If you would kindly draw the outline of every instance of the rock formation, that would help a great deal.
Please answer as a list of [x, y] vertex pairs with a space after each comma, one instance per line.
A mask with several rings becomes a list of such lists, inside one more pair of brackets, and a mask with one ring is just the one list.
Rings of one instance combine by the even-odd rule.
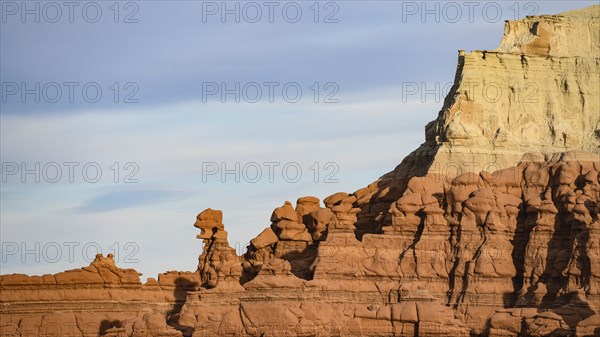
[[508, 22], [499, 49], [491, 51], [460, 52], [455, 82], [436, 120], [426, 126], [426, 142], [402, 161], [398, 167], [375, 182], [352, 193], [340, 192], [321, 200], [313, 196], [299, 198], [294, 206], [289, 200], [272, 212], [269, 225], [251, 241], [244, 255], [238, 256], [228, 243], [221, 211], [208, 209], [196, 216], [203, 247], [196, 273], [169, 272], [142, 285], [136, 271], [118, 269], [110, 257], [99, 256], [88, 268], [45, 276], [5, 275], [0, 278], [0, 320], [3, 336], [66, 335], [48, 330], [53, 324], [74, 326], [73, 336], [85, 336], [87, 325], [98, 335], [116, 337], [159, 336], [413, 336], [425, 337], [470, 336], [600, 336], [600, 27], [600, 5], [581, 10]]
[[202, 286], [209, 288], [214, 288], [221, 282], [222, 284], [227, 283], [235, 287], [239, 287], [239, 279], [241, 275], [242, 268], [238, 257], [234, 249], [229, 246], [227, 239], [227, 233], [224, 229], [224, 225], [222, 222], [223, 213], [219, 210], [213, 210], [209, 208], [198, 214], [196, 222], [194, 226], [201, 229], [201, 233], [196, 237], [203, 240], [204, 251], [199, 258], [198, 272], [202, 282]]
[[[77, 270], [71, 270], [53, 275], [31, 276], [16, 274], [0, 276], [0, 336], [21, 337], [29, 336], [78, 337], [104, 335], [114, 328], [120, 329], [130, 322], [138, 321], [135, 326], [135, 331], [157, 330], [161, 325], [163, 334], [154, 333], [150, 336], [181, 336], [180, 332], [167, 324], [167, 322], [176, 323], [176, 316], [184, 302], [188, 292], [199, 289], [200, 281], [198, 274], [189, 272], [169, 272], [158, 275], [158, 280], [151, 278], [145, 284], [141, 284], [138, 273], [132, 269], [121, 269], [115, 266], [113, 257], [110, 253], [106, 258], [98, 254], [90, 266]], [[156, 324], [159, 319], [162, 323]]]

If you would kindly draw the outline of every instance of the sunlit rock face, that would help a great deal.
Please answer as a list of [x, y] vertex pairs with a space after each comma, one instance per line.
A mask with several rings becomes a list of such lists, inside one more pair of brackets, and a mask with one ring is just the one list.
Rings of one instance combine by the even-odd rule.
[[0, 279], [0, 322], [3, 336], [65, 336], [51, 329], [56, 326], [73, 326], [73, 336], [95, 335], [117, 337], [158, 336], [412, 336], [424, 337], [471, 336], [600, 336], [600, 148], [600, 5], [581, 10], [507, 22], [501, 46], [493, 51], [460, 52], [455, 82], [437, 118], [426, 126], [426, 142], [402, 161], [398, 167], [368, 186], [351, 193], [339, 192], [321, 200], [312, 196], [301, 197], [294, 203], [286, 201], [265, 217], [265, 229], [254, 237], [241, 257], [229, 245], [221, 210], [206, 209], [197, 216], [194, 226], [199, 228], [203, 247], [196, 272], [168, 272], [141, 285], [137, 271], [117, 268], [111, 256], [98, 256], [89, 267], [45, 276], [3, 275]]

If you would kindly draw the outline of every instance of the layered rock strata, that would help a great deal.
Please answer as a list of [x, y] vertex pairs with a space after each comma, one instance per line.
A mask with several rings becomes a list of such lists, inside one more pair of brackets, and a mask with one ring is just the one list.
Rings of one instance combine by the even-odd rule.
[[[167, 332], [171, 334], [181, 335], [179, 331], [166, 323], [177, 327], [178, 313], [183, 305], [188, 292], [197, 290], [200, 286], [200, 277], [197, 273], [175, 271], [159, 274], [157, 279], [149, 278], [145, 284], [140, 283], [139, 273], [132, 269], [121, 269], [115, 266], [113, 257], [110, 253], [106, 258], [99, 254], [90, 265], [81, 269], [67, 271], [53, 275], [31, 276], [16, 274], [0, 276], [0, 336], [15, 337], [51, 336], [56, 337], [81, 337], [105, 335], [111, 328], [123, 326], [129, 321], [138, 321], [135, 331]], [[149, 336], [161, 336], [152, 332]]]

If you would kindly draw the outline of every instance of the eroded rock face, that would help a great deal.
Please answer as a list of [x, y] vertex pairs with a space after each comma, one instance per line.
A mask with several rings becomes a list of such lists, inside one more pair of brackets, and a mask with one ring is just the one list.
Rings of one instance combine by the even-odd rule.
[[[451, 179], [436, 175], [411, 179], [403, 195], [389, 205], [380, 233], [365, 233], [337, 225], [340, 219], [332, 209], [350, 199], [345, 209], [355, 208], [358, 198], [353, 194], [339, 193], [325, 199], [325, 208], [305, 212], [308, 226], [294, 228], [301, 234], [307, 228], [312, 235], [326, 231], [326, 236], [314, 235], [312, 241], [296, 236], [298, 240], [282, 240], [269, 227], [255, 239], [242, 259], [247, 278], [241, 277], [245, 292], [230, 297], [214, 312], [220, 325], [209, 328], [211, 322], [198, 318], [201, 313], [212, 312], [216, 302], [223, 300], [204, 292], [189, 298], [184, 307], [184, 316], [196, 329], [218, 335], [221, 328], [232, 329], [232, 334], [256, 336], [266, 333], [289, 335], [326, 333], [344, 336], [383, 336], [396, 334], [427, 336], [467, 336], [471, 333], [493, 336], [569, 336], [579, 331], [593, 331], [588, 322], [579, 323], [596, 314], [600, 299], [598, 287], [600, 281], [598, 248], [599, 244], [599, 183], [600, 160], [583, 161], [586, 155], [577, 153], [561, 153], [548, 155], [529, 154], [517, 166], [493, 172], [466, 173]], [[273, 212], [272, 222], [298, 219], [299, 202], [295, 210], [290, 202]], [[264, 311], [281, 318], [274, 322], [254, 313]], [[254, 303], [266, 294], [272, 298], [267, 305]], [[315, 307], [305, 303], [318, 304], [318, 318], [308, 320]], [[228, 325], [229, 319], [242, 324], [237, 327]]]
[[[437, 119], [426, 126], [426, 142], [389, 173], [368, 186], [351, 193], [339, 192], [321, 200], [312, 196], [299, 198], [294, 206], [289, 200], [272, 212], [269, 225], [251, 241], [242, 257], [229, 246], [221, 211], [208, 209], [198, 214], [195, 225], [204, 245], [196, 273], [168, 272], [142, 285], [136, 271], [118, 269], [110, 257], [99, 256], [88, 268], [45, 276], [3, 275], [0, 279], [0, 324], [8, 336], [31, 336], [30, 331], [40, 334], [53, 323], [92, 327], [100, 335], [115, 337], [156, 336], [416, 336], [421, 337], [474, 336], [600, 336], [600, 177], [600, 102], [600, 5], [583, 10], [506, 22], [504, 37], [498, 50], [461, 53], [455, 83]], [[60, 313], [52, 313], [52, 304], [67, 301], [72, 304]], [[500, 88], [500, 95], [490, 100], [488, 87]], [[85, 335], [80, 327], [75, 336]]]
[[[293, 275], [301, 279], [310, 279], [314, 270], [314, 263], [319, 243], [327, 237], [329, 226], [335, 224], [336, 218], [330, 210], [320, 206], [320, 199], [310, 196], [297, 199], [295, 209], [290, 201], [286, 201], [283, 206], [276, 208], [273, 212], [271, 218], [272, 224], [251, 241], [246, 253], [243, 257], [244, 274], [242, 278], [242, 283], [253, 281], [246, 286], [255, 286], [260, 280], [253, 280], [258, 275], [259, 279], [263, 279], [262, 274], [278, 275]], [[296, 282], [288, 277], [287, 280], [281, 279], [281, 283], [285, 286], [286, 282]]]
[[120, 327], [109, 328], [103, 336], [107, 337], [144, 336], [169, 337], [182, 337], [182, 332], [175, 329], [167, 324], [165, 316], [159, 313], [141, 313], [136, 318], [127, 320], [120, 321]]
[[[534, 16], [506, 23], [505, 34], [499, 48], [493, 51], [459, 52], [458, 65], [454, 83], [437, 118], [426, 126], [426, 141], [402, 161], [394, 170], [368, 186], [356, 192], [358, 209], [356, 226], [363, 233], [380, 233], [390, 203], [402, 196], [412, 178], [437, 175], [451, 179], [466, 173], [490, 172], [516, 166], [526, 153], [556, 153], [583, 150], [575, 160], [595, 161], [600, 153], [600, 88], [600, 47], [598, 41], [600, 26], [600, 7], [593, 6], [584, 9], [555, 15]], [[543, 51], [535, 46], [545, 41]]]
[[[337, 193], [324, 199], [324, 209], [313, 198], [300, 198], [295, 209], [289, 202], [273, 212], [271, 229], [256, 237], [243, 260], [257, 276], [245, 284], [246, 294], [241, 303], [220, 309], [222, 315], [253, 329], [239, 329], [239, 334], [258, 335], [268, 333], [294, 335], [312, 327], [312, 334], [363, 336], [401, 335], [452, 336], [471, 333], [503, 336], [565, 334], [594, 329], [577, 325], [596, 313], [598, 306], [598, 220], [598, 175], [599, 83], [590, 79], [599, 75], [598, 7], [562, 15], [535, 17], [508, 23], [499, 50], [460, 53], [455, 86], [447, 99], [438, 119], [427, 126], [427, 141], [392, 172], [371, 185], [352, 193]], [[436, 303], [452, 313], [447, 321], [435, 321], [444, 328], [431, 329], [406, 301]], [[275, 298], [269, 308], [290, 327], [251, 315], [251, 311], [267, 310], [265, 305], [246, 306], [245, 302], [267, 292]], [[304, 304], [292, 311], [295, 303], [318, 303], [319, 319], [307, 321]], [[403, 289], [428, 289], [430, 297], [410, 300], [399, 295]], [[207, 310], [213, 300], [205, 295], [204, 300], [187, 302], [186, 308], [198, 313]], [[493, 101], [481, 91], [492, 84], [505, 92]], [[312, 264], [297, 275], [292, 272], [297, 261], [309, 261], [315, 256]], [[584, 34], [583, 47], [574, 45], [570, 35]], [[547, 78], [564, 80], [547, 84]], [[206, 322], [196, 320], [198, 330]]]
[[[167, 326], [167, 321], [174, 322], [178, 319], [176, 313], [185, 300], [187, 292], [200, 289], [200, 278], [197, 273], [187, 272], [169, 272], [158, 275], [158, 280], [150, 278], [145, 285], [140, 282], [139, 273], [132, 269], [121, 269], [116, 266], [112, 254], [107, 256], [97, 255], [88, 267], [67, 271], [53, 275], [29, 276], [18, 274], [0, 276], [0, 335], [15, 337], [36, 336], [77, 337], [103, 335], [113, 328], [129, 336], [136, 330], [135, 336], [141, 336], [141, 332], [153, 331], [147, 336], [181, 336], [181, 332]], [[133, 330], [129, 323], [139, 321]], [[154, 318], [144, 320], [144, 315], [150, 315]]]

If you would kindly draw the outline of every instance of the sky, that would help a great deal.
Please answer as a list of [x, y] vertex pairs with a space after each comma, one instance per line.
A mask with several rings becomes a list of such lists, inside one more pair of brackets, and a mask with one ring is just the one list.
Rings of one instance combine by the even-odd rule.
[[390, 170], [424, 141], [424, 125], [436, 117], [456, 71], [458, 50], [494, 50], [502, 38], [504, 21], [531, 15], [550, 14], [590, 6], [598, 1], [120, 1], [0, 1], [0, 152], [2, 171], [0, 202], [1, 274], [21, 273], [39, 275], [84, 267], [99, 253], [114, 254], [119, 268], [134, 268], [142, 274], [142, 280], [168, 270], [195, 270], [203, 243], [196, 238], [195, 216], [205, 208], [222, 209], [230, 243], [241, 255], [248, 241], [268, 226], [273, 209], [308, 194], [323, 198], [339, 191], [352, 192], [371, 183]]

